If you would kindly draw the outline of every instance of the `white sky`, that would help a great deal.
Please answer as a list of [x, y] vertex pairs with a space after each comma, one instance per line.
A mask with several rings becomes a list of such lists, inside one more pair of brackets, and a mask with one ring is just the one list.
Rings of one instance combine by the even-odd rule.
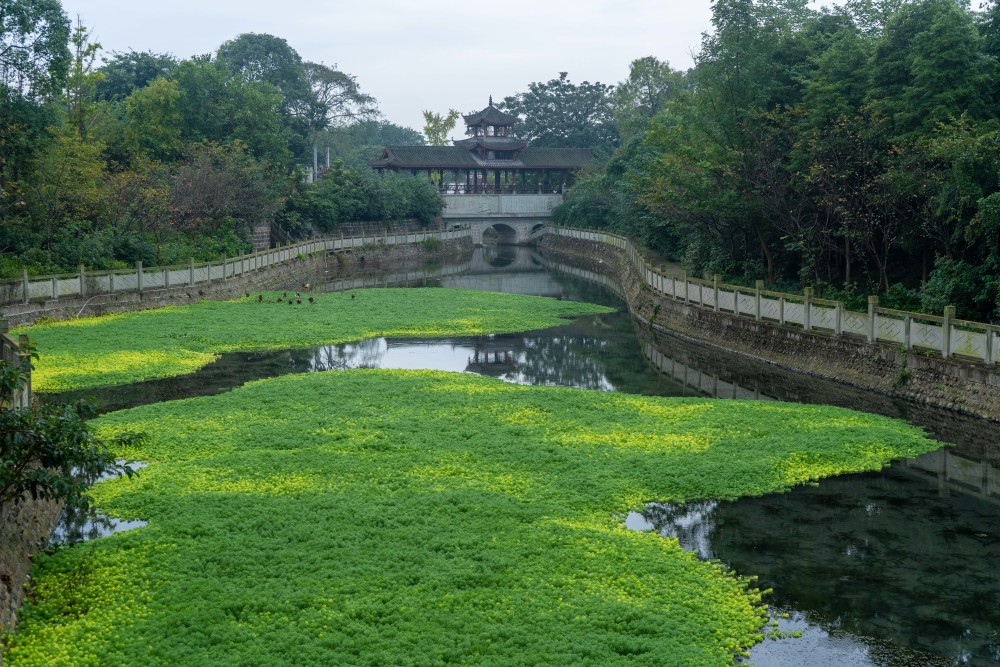
[[710, 29], [711, 0], [509, 0], [503, 3], [429, 0], [301, 0], [297, 3], [274, 0], [168, 0], [162, 3], [145, 0], [63, 0], [64, 9], [73, 21], [78, 14], [105, 52], [130, 50], [170, 53], [181, 58], [213, 52], [225, 41], [245, 32], [269, 33], [285, 39], [306, 60], [324, 63], [356, 76], [363, 91], [375, 97], [384, 116], [391, 122], [421, 130], [423, 108], [442, 113], [453, 107], [464, 114], [485, 107], [491, 94], [496, 101], [527, 89], [529, 82], [550, 80], [565, 70], [573, 82], [596, 81], [612, 85], [626, 78], [630, 61], [651, 54], [682, 70], [692, 66], [692, 53], [698, 50], [702, 33]]

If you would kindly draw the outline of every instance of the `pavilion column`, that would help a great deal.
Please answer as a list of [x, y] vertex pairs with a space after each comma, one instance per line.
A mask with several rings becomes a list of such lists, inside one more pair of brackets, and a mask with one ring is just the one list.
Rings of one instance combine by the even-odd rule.
[[563, 169], [562, 172], [562, 177], [561, 194], [565, 195], [567, 184], [568, 174], [567, 170]]
[[499, 193], [501, 188], [501, 170], [497, 168], [494, 172], [494, 181], [496, 192]]

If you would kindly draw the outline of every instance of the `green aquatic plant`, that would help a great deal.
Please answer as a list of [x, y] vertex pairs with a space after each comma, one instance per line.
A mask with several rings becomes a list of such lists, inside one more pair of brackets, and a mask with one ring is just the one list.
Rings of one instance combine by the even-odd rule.
[[892, 459], [926, 452], [939, 446], [903, 422], [832, 407], [687, 398], [666, 399], [557, 388], [516, 386], [480, 376], [436, 372], [359, 370], [287, 376], [246, 385], [227, 394], [152, 405], [103, 416], [93, 424], [103, 437], [140, 429], [149, 440], [117, 455], [151, 463], [138, 479], [103, 482], [92, 491], [100, 506], [115, 516], [146, 519], [149, 526], [36, 557], [33, 592], [4, 658], [9, 666], [256, 665], [732, 665], [733, 657], [761, 638], [766, 615], [758, 590], [717, 563], [701, 562], [672, 539], [624, 529], [620, 516], [652, 500], [675, 501], [765, 494], [828, 475], [879, 468]]
[[375, 336], [411, 336], [436, 337], [518, 332], [551, 327], [563, 323], [567, 317], [612, 311], [603, 306], [545, 298], [465, 290], [388, 288], [297, 297], [294, 292], [255, 293], [229, 302], [202, 301], [196, 304], [43, 324], [18, 330], [35, 340], [44, 357], [32, 377], [35, 391], [52, 392], [123, 384], [190, 373], [214, 361], [221, 353], [248, 350], [273, 350], [348, 342]]

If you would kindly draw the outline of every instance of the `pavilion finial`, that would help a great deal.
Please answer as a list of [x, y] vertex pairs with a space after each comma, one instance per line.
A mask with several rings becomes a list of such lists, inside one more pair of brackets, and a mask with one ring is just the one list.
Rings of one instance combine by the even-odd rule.
[[489, 106], [493, 106], [493, 102], [492, 95], [490, 95], [489, 98]]

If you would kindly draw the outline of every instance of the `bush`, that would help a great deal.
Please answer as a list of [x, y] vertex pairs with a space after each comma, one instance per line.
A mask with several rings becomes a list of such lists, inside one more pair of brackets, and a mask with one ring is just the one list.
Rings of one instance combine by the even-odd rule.
[[940, 315], [946, 306], [955, 305], [958, 318], [985, 321], [991, 314], [991, 304], [983, 303], [981, 299], [984, 292], [982, 272], [975, 267], [961, 260], [954, 260], [941, 256], [936, 258], [934, 268], [922, 287], [920, 297], [921, 307], [924, 312]]
[[26, 370], [36, 355], [30, 349], [22, 354], [19, 363], [0, 362], [0, 507], [15, 505], [28, 498], [64, 501], [69, 507], [80, 508], [88, 506], [88, 499], [85, 494], [91, 480], [108, 473], [131, 476], [136, 473], [132, 468], [116, 461], [110, 451], [110, 446], [126, 446], [138, 444], [142, 437], [128, 432], [110, 441], [104, 441], [93, 436], [87, 429], [86, 420], [96, 416], [95, 405], [86, 401], [64, 404], [33, 405], [29, 408], [15, 408], [12, 399], [26, 386], [29, 376]]

